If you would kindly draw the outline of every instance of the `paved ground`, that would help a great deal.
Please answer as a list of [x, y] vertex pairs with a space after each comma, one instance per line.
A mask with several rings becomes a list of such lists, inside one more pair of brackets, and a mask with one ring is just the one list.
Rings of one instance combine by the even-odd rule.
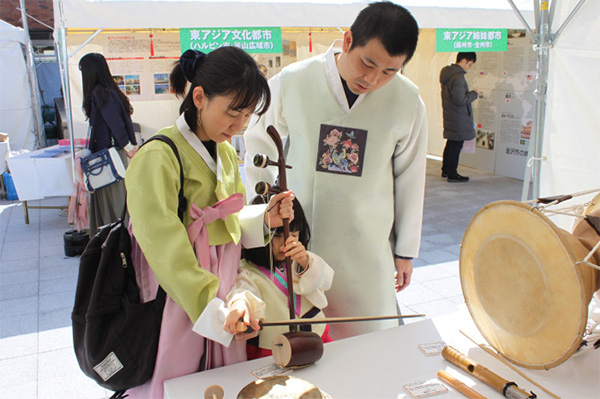
[[[111, 393], [99, 387], [79, 370], [73, 351], [70, 314], [73, 303], [79, 259], [64, 256], [63, 233], [69, 229], [65, 212], [53, 209], [30, 210], [30, 225], [25, 225], [23, 206], [17, 201], [0, 200], [0, 397], [24, 399], [45, 398], [87, 398], [96, 399], [108, 397]], [[463, 300], [458, 274], [458, 259], [461, 240], [470, 219], [485, 204], [502, 199], [520, 200], [522, 188], [521, 181], [465, 167], [460, 169], [460, 173], [472, 177], [469, 183], [449, 183], [440, 177], [440, 162], [430, 158], [428, 165], [423, 233], [420, 258], [414, 261], [415, 269], [411, 285], [397, 296], [403, 313], [424, 313], [431, 317], [456, 311]], [[63, 205], [67, 199], [43, 200], [43, 205]]]

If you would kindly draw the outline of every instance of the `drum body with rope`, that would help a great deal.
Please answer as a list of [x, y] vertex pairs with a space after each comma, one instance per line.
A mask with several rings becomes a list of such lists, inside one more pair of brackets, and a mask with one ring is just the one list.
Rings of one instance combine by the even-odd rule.
[[[485, 206], [471, 220], [464, 234], [460, 255], [460, 277], [464, 298], [473, 319], [479, 330], [490, 345], [511, 362], [528, 368], [547, 369], [559, 365], [571, 356], [579, 347], [582, 341], [587, 321], [588, 307], [593, 294], [598, 288], [598, 273], [596, 269], [588, 266], [576, 264], [587, 256], [590, 250], [575, 236], [557, 227], [552, 221], [536, 208], [516, 201], [499, 201]], [[598, 262], [598, 257], [589, 261]]]

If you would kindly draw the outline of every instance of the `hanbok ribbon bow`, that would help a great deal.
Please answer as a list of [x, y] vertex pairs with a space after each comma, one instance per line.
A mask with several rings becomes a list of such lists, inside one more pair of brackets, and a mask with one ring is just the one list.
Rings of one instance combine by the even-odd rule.
[[190, 207], [190, 215], [194, 220], [187, 228], [188, 237], [194, 248], [201, 267], [208, 269], [210, 260], [208, 234], [206, 229], [206, 225], [220, 219], [225, 220], [228, 216], [241, 210], [244, 205], [244, 196], [240, 193], [236, 193], [225, 199], [217, 202], [212, 207], [208, 206], [202, 209], [193, 202]]

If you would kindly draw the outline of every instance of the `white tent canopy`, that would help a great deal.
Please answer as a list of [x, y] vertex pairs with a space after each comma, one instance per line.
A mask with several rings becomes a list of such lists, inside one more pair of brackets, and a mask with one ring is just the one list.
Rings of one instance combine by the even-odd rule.
[[36, 143], [35, 128], [35, 122], [29, 77], [23, 48], [26, 44], [28, 39], [25, 30], [11, 25], [0, 19], [0, 77], [1, 81], [0, 100], [0, 131], [9, 135], [11, 150], [33, 149]]
[[[551, 29], [553, 34], [577, 5], [582, 6], [549, 50], [550, 55], [547, 104], [548, 108], [545, 117], [546, 133], [543, 137], [541, 160], [540, 195], [547, 196], [600, 188], [600, 113], [595, 110], [600, 101], [600, 4], [597, 0], [554, 0], [551, 7], [555, 9]], [[173, 1], [167, 0], [55, 0], [55, 22], [59, 32], [71, 29], [140, 29], [196, 27], [348, 27], [361, 9], [372, 1], [332, 0], [257, 0], [253, 1], [205, 0]], [[421, 28], [497, 28], [524, 29], [523, 24], [507, 0], [456, 0], [450, 1], [428, 0], [397, 1], [412, 12]], [[535, 28], [534, 4], [540, 0], [513, 0], [530, 27]]]
[[[196, 27], [244, 27], [267, 26], [292, 27], [349, 27], [359, 11], [372, 1], [340, 0], [311, 0], [307, 1], [289, 0], [218, 0], [195, 0], [181, 1], [159, 0], [97, 0], [93, 1], [81, 0], [55, 0], [55, 4], [61, 2], [66, 28], [91, 28], [118, 29], [129, 28], [134, 29]], [[421, 28], [445, 28], [460, 27], [483, 28], [524, 28], [506, 0], [455, 0], [451, 1], [419, 0], [396, 1], [410, 10], [417, 20]], [[531, 0], [516, 0], [515, 4], [522, 10], [529, 21], [533, 19], [532, 4]], [[56, 14], [55, 21], [60, 22], [60, 17]], [[59, 11], [55, 5], [55, 14]]]
[[[540, 192], [542, 196], [547, 195], [570, 194], [600, 188], [600, 0], [587, 0], [570, 21], [559, 35], [550, 50], [549, 58], [547, 102], [541, 160]], [[574, 0], [558, 2], [551, 32], [556, 31], [578, 3]], [[560, 222], [564, 227], [570, 222], [566, 218]], [[592, 193], [586, 197], [592, 198]]]

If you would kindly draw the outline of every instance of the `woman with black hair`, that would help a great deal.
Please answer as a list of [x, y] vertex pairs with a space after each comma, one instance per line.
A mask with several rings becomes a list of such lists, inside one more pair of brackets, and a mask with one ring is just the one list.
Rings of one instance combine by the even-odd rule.
[[[113, 79], [106, 60], [102, 54], [96, 53], [89, 53], [82, 57], [79, 63], [79, 68], [82, 74], [83, 96], [83, 110], [89, 122], [90, 131], [89, 144], [88, 148], [92, 153], [115, 146], [124, 165], [126, 168], [129, 160], [135, 153], [136, 140], [130, 115], [134, 113], [128, 97], [118, 87]], [[91, 236], [96, 234], [98, 227], [111, 223], [119, 219], [125, 203], [125, 186], [122, 180], [90, 193], [89, 212], [89, 231]]]
[[[242, 250], [242, 259], [235, 286], [227, 296], [227, 306], [230, 310], [225, 325], [225, 330], [232, 334], [236, 334], [238, 321], [243, 318], [245, 310], [250, 310], [248, 319], [252, 322], [258, 320], [277, 321], [289, 319], [287, 280], [284, 261], [287, 255], [292, 259], [293, 290], [295, 294], [295, 309], [298, 317], [320, 319], [325, 317], [322, 311], [328, 304], [325, 292], [331, 287], [334, 271], [320, 256], [306, 250], [310, 240], [310, 227], [298, 199], [293, 198], [294, 220], [290, 223], [288, 240], [284, 242], [283, 227], [276, 228], [270, 244], [262, 247]], [[257, 336], [247, 341], [247, 354], [249, 360], [272, 355], [273, 338], [290, 330], [286, 325], [279, 327], [269, 327], [259, 331]], [[321, 336], [323, 342], [330, 342], [329, 327], [325, 324], [301, 326], [302, 330], [313, 331]], [[254, 199], [253, 203], [264, 203], [264, 199], [259, 196]], [[249, 323], [252, 328], [258, 331], [258, 325]]]
[[253, 58], [239, 48], [223, 47], [206, 54], [191, 49], [183, 53], [170, 74], [171, 85], [178, 96], [185, 96], [180, 108], [180, 116], [173, 126], [162, 129], [157, 133], [169, 137], [177, 148], [183, 167], [183, 191], [188, 203], [181, 222], [178, 216], [178, 193], [180, 186], [180, 166], [172, 150], [166, 143], [154, 140], [141, 147], [126, 173], [127, 201], [134, 244], [143, 253], [134, 252], [134, 263], [143, 301], [154, 299], [159, 283], [167, 295], [162, 322], [155, 370], [151, 382], [128, 391], [130, 397], [163, 398], [163, 380], [246, 360], [245, 346], [241, 341], [226, 347], [204, 338], [192, 330], [209, 301], [216, 297], [224, 299], [235, 283], [242, 247], [263, 246], [270, 231], [264, 226], [281, 226], [283, 217], [293, 219], [292, 194], [288, 191], [274, 196], [269, 205], [254, 205], [245, 207], [245, 191], [241, 178], [236, 150], [228, 141], [235, 134], [241, 131], [251, 114], [263, 114], [270, 105], [270, 94], [267, 83]]

